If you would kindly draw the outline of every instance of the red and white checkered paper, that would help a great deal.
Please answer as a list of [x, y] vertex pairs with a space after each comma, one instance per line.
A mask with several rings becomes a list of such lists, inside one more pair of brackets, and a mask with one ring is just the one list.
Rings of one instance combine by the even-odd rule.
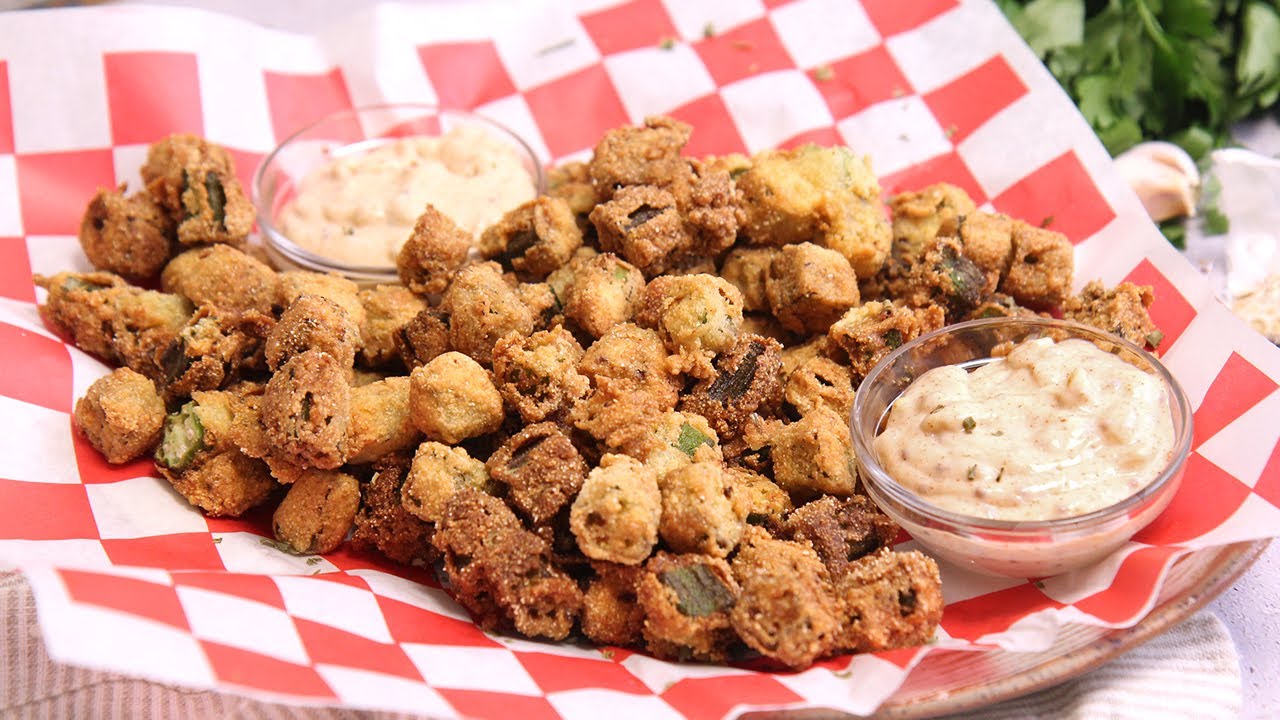
[[423, 101], [479, 110], [519, 131], [546, 160], [586, 157], [603, 130], [665, 112], [694, 124], [691, 156], [809, 143], [844, 144], [871, 156], [887, 193], [945, 179], [966, 189], [981, 204], [1061, 230], [1077, 245], [1077, 280], [1129, 281], [1156, 286], [1155, 320], [1165, 333], [1163, 356], [1196, 406], [1194, 447], [1182, 489], [1166, 513], [1125, 548], [1092, 570], [1035, 583], [983, 578], [944, 566], [945, 611], [937, 648], [1037, 650], [1049, 647], [1061, 622], [1130, 626], [1146, 613], [1170, 564], [1192, 549], [1275, 535], [1280, 527], [1280, 353], [1215, 303], [1205, 282], [1157, 233], [1066, 96], [990, 4], [935, 0], [786, 0], [582, 2], [576, 7], [476, 3], [379, 7], [312, 38], [271, 31], [231, 18], [188, 10], [119, 7], [6, 13], [0, 31], [0, 563], [21, 566], [34, 586], [48, 647], [55, 659], [197, 687], [230, 690], [306, 703], [406, 711], [441, 717], [565, 717], [720, 718], [750, 709], [805, 706], [869, 713], [894, 692], [928, 648], [830, 660], [799, 674], [667, 663], [639, 654], [483, 634], [426, 573], [344, 550], [322, 559], [287, 556], [261, 542], [271, 532], [264, 514], [238, 520], [204, 518], [171, 490], [146, 461], [111, 468], [71, 429], [71, 404], [107, 368], [61, 341], [38, 319], [30, 274], [89, 268], [74, 239], [83, 207], [95, 188], [128, 180], [135, 188], [146, 145], [170, 132], [197, 132], [231, 148], [246, 186], [259, 158], [292, 129], [331, 110], [382, 101]]

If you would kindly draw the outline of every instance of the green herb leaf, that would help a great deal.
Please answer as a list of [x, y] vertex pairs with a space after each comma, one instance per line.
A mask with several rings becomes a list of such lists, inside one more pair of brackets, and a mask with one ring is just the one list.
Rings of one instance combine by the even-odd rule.
[[683, 614], [689, 617], [705, 617], [733, 606], [735, 597], [708, 566], [699, 564], [694, 564], [669, 570], [660, 574], [659, 580], [675, 592], [677, 599], [677, 609]]
[[1024, 5], [1016, 15], [1010, 17], [1011, 22], [1036, 53], [1042, 56], [1050, 50], [1060, 47], [1080, 44], [1083, 38], [1085, 10], [1083, 0], [1034, 0]]
[[697, 448], [701, 445], [711, 445], [712, 441], [710, 437], [687, 422], [681, 424], [679, 435], [675, 444], [676, 447], [690, 457], [693, 457]]

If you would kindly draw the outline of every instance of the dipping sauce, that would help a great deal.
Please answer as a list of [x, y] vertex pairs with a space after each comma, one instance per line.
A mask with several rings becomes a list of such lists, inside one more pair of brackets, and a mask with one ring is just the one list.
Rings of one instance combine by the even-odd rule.
[[1160, 379], [1085, 341], [1042, 338], [1018, 344], [1010, 354], [970, 371], [960, 366], [938, 367], [917, 378], [893, 404], [884, 430], [872, 443], [883, 469], [902, 486], [942, 509], [982, 518], [1005, 520], [1047, 520], [1073, 517], [1109, 507], [1149, 485], [1167, 467], [1173, 453], [1174, 429], [1166, 393]]
[[413, 137], [394, 140], [363, 153], [340, 156], [307, 175], [299, 185], [296, 197], [286, 206], [278, 220], [283, 234], [298, 246], [336, 262], [354, 266], [375, 267], [394, 266], [397, 254], [426, 205], [431, 204], [473, 235], [500, 219], [505, 212], [536, 196], [535, 181], [516, 150], [479, 127], [460, 126], [439, 137]]

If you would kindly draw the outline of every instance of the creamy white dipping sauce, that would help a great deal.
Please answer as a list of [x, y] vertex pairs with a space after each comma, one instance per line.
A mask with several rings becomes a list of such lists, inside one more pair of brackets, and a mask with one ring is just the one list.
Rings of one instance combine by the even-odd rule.
[[1010, 354], [970, 371], [958, 366], [936, 367], [915, 380], [894, 403], [883, 432], [872, 441], [883, 470], [901, 485], [937, 507], [965, 515], [1002, 520], [1046, 520], [1072, 517], [1108, 507], [1151, 484], [1167, 465], [1173, 452], [1174, 430], [1167, 396], [1161, 380], [1086, 341], [1072, 338], [1058, 343], [1042, 338], [1017, 345]]
[[376, 267], [394, 265], [398, 252], [428, 203], [474, 235], [501, 218], [506, 211], [536, 197], [535, 182], [516, 150], [479, 127], [459, 126], [440, 137], [413, 137], [394, 140], [364, 153], [338, 157], [307, 175], [300, 183], [296, 197], [284, 209], [279, 220], [282, 233], [300, 247], [331, 260], [350, 265]]

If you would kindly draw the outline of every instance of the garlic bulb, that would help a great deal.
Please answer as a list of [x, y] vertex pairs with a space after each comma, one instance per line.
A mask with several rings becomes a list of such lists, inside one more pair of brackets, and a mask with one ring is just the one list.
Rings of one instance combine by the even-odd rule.
[[1196, 195], [1200, 182], [1200, 175], [1195, 163], [1188, 154], [1176, 145], [1166, 142], [1145, 142], [1131, 148], [1115, 158], [1115, 166], [1137, 194], [1148, 214], [1154, 221], [1159, 222], [1167, 219], [1195, 214]]

